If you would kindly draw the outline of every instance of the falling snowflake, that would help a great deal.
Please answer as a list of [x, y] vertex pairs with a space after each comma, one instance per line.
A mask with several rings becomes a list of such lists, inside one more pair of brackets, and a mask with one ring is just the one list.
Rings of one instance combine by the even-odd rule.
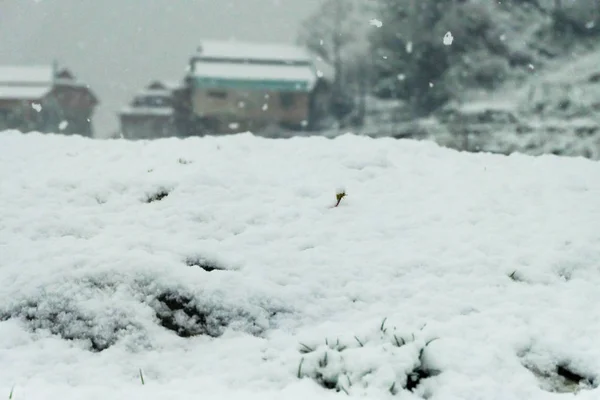
[[31, 106], [35, 111], [39, 113], [42, 109], [42, 105], [38, 103], [32, 103]]
[[434, 85], [432, 82], [429, 82], [429, 86], [431, 89]]
[[369, 21], [370, 25], [374, 26], [378, 28], [381, 28], [383, 25], [382, 21], [374, 18]]
[[265, 103], [264, 105], [263, 103], [262, 110], [265, 111], [269, 109], [267, 108], [269, 108], [267, 103]]
[[60, 122], [59, 127], [60, 130], [63, 131], [67, 128], [69, 124], [68, 121], [64, 120]]
[[444, 35], [443, 40], [443, 44], [447, 46], [453, 45], [452, 44], [454, 39], [452, 33], [449, 31]]
[[528, 64], [528, 68], [531, 70], [534, 70], [535, 68], [533, 64]]
[[228, 125], [230, 129], [234, 130], [239, 128], [239, 123], [235, 122], [233, 122]]
[[409, 41], [406, 45], [406, 52], [408, 53], [412, 53], [413, 48], [413, 44], [412, 41]]
[[401, 81], [405, 80], [405, 78], [406, 78], [404, 74], [398, 74], [397, 77], [397, 79]]

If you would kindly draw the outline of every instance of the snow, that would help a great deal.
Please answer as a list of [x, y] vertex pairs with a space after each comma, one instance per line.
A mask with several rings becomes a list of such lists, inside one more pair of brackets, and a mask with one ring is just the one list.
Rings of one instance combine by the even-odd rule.
[[[335, 78], [335, 73], [333, 67], [320, 58], [302, 47], [293, 45], [274, 43], [262, 43], [233, 40], [227, 41], [208, 40], [202, 41], [198, 55], [202, 59], [213, 60], [210, 62], [196, 61], [196, 68], [204, 75], [219, 78], [237, 78], [260, 79], [272, 76], [272, 79], [278, 79], [307, 80], [311, 82], [315, 80], [315, 74], [331, 81]], [[255, 61], [256, 65], [248, 64], [241, 65], [227, 62], [227, 60], [236, 62], [250, 60]], [[283, 62], [297, 65], [282, 65], [271, 65]], [[224, 62], [214, 62], [215, 58]]]
[[454, 38], [451, 32], [449, 31], [444, 35], [443, 40], [443, 44], [447, 46], [448, 46], [452, 45]]
[[245, 59], [267, 61], [305, 62], [311, 60], [309, 53], [302, 47], [292, 45], [275, 43], [261, 43], [246, 41], [232, 40], [228, 41], [210, 40], [203, 40], [200, 45], [201, 51], [197, 52], [199, 56], [209, 58], [222, 58], [236, 60]]
[[[317, 384], [336, 377], [351, 398], [523, 400], [567, 399], [573, 395], [547, 392], [559, 381], [551, 373], [559, 363], [599, 383], [600, 349], [596, 344], [600, 321], [594, 307], [600, 300], [600, 229], [600, 163], [578, 158], [504, 156], [455, 152], [428, 142], [369, 138], [346, 135], [330, 140], [323, 138], [263, 139], [248, 135], [129, 142], [9, 131], [0, 133], [0, 363], [0, 393], [8, 394], [14, 386], [14, 399], [328, 399], [348, 397]], [[412, 393], [402, 389], [419, 365], [438, 372], [423, 380]], [[577, 399], [599, 399], [600, 389], [581, 385]], [[171, 323], [196, 336], [181, 338], [158, 322]], [[336, 191], [343, 187], [347, 196], [334, 208]], [[189, 311], [204, 310], [205, 322]]]
[[147, 89], [151, 89], [148, 87], [151, 86], [155, 84], [160, 85], [171, 91], [179, 88], [182, 86], [182, 82], [178, 80], [166, 79], [168, 80], [159, 80], [151, 82], [148, 86]]
[[[595, 111], [588, 108], [594, 108], [600, 94], [600, 85], [591, 81], [594, 76], [600, 74], [600, 49], [566, 61], [562, 59], [546, 66], [543, 70], [537, 70], [536, 74], [531, 76], [525, 83], [521, 82], [507, 84], [506, 87], [494, 93], [494, 101], [506, 104], [513, 104], [513, 109], [528, 112], [531, 107], [537, 104], [544, 104], [548, 106], [550, 112], [556, 115], [562, 113], [556, 110], [555, 101], [567, 100], [577, 107], [586, 108], [585, 112]], [[489, 93], [483, 96], [489, 98]]]
[[48, 85], [52, 83], [54, 75], [52, 66], [31, 66], [27, 65], [19, 66], [6, 66], [0, 65], [0, 85], [13, 84], [25, 84]]
[[133, 115], [144, 116], [142, 115], [161, 116], [171, 116], [173, 113], [173, 109], [170, 107], [132, 107], [128, 106], [121, 109], [120, 114]]
[[156, 89], [147, 88], [140, 90], [137, 94], [137, 96], [156, 96], [169, 97], [172, 95], [172, 91], [168, 89]]
[[194, 76], [211, 79], [235, 79], [255, 81], [276, 81], [305, 82], [312, 86], [316, 80], [316, 75], [311, 66], [301, 65], [277, 65], [249, 64], [218, 62], [212, 62], [196, 61], [194, 68]]
[[483, 112], [489, 110], [495, 111], [514, 112], [515, 110], [515, 104], [505, 101], [490, 99], [492, 100], [484, 100], [472, 101], [461, 103], [458, 107], [461, 112], [468, 114], [474, 114]]
[[40, 99], [50, 92], [51, 88], [50, 86], [5, 86], [0, 84], [0, 99], [13, 100], [17, 99], [36, 100]]

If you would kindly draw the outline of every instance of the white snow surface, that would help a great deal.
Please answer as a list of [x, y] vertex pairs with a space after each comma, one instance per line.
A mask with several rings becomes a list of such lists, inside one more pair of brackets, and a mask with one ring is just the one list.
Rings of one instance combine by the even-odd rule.
[[54, 77], [53, 69], [51, 65], [0, 65], [0, 84], [17, 83], [37, 84], [38, 85], [51, 84]]
[[307, 50], [302, 47], [293, 45], [276, 43], [261, 43], [248, 41], [234, 40], [203, 40], [200, 45], [201, 51], [199, 51], [199, 56], [210, 58], [225, 58], [235, 60], [246, 59], [268, 61], [311, 61], [311, 58]]
[[[351, 398], [456, 400], [571, 399], [573, 395], [546, 392], [524, 362], [544, 372], [560, 362], [596, 380], [600, 374], [600, 313], [596, 307], [600, 300], [600, 164], [584, 159], [459, 153], [428, 142], [344, 136], [331, 140], [317, 137], [271, 140], [245, 135], [131, 142], [11, 132], [0, 132], [0, 395], [7, 397], [14, 386], [13, 399], [328, 399], [349, 397], [344, 393], [327, 390], [308, 377], [297, 379], [301, 358], [307, 375], [319, 369], [316, 357], [300, 354], [301, 343], [323, 353], [325, 342], [347, 341], [355, 347], [329, 357], [328, 376], [343, 370], [356, 379], [348, 394]], [[182, 338], [159, 324], [154, 309], [156, 295], [165, 291], [184, 293], [233, 323], [217, 337], [201, 336]], [[402, 389], [392, 397], [389, 383], [417, 362], [418, 344], [436, 337], [423, 354], [427, 364], [441, 373], [423, 381], [413, 393]], [[88, 335], [114, 342], [104, 351], [92, 353], [86, 340], [67, 340], [51, 332], [59, 324], [73, 337]], [[386, 326], [408, 343], [399, 349], [377, 336], [384, 317]], [[184, 262], [189, 257], [209, 259], [227, 270], [208, 272]], [[599, 399], [600, 389], [581, 390], [576, 399]], [[348, 194], [337, 208], [332, 208], [339, 186]], [[170, 191], [162, 200], [148, 203], [144, 200], [161, 190]]]
[[0, 84], [0, 99], [11, 100], [20, 99], [33, 100], [37, 100], [42, 98], [52, 90], [52, 86], [24, 86], [4, 85]]

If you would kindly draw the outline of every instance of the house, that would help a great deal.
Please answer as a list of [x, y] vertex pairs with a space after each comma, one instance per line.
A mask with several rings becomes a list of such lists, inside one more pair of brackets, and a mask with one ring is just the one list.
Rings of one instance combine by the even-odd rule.
[[188, 133], [232, 133], [246, 131], [257, 131], [274, 126], [297, 130], [312, 129], [327, 113], [333, 80], [333, 69], [301, 47], [277, 44], [265, 44], [231, 41], [204, 41], [190, 60], [185, 87], [177, 95], [177, 106], [188, 110], [191, 115], [187, 129]]
[[180, 84], [176, 82], [158, 81], [153, 81], [135, 96], [130, 104], [119, 112], [121, 131], [124, 138], [133, 139], [147, 139], [174, 136], [176, 132], [173, 117], [173, 92], [179, 88]]
[[77, 80], [69, 69], [60, 68], [56, 64], [37, 66], [0, 66], [0, 130], [11, 129], [19, 130], [24, 132], [33, 131], [70, 134], [78, 134], [86, 136], [93, 136], [92, 115], [98, 103], [98, 99], [87, 85]]

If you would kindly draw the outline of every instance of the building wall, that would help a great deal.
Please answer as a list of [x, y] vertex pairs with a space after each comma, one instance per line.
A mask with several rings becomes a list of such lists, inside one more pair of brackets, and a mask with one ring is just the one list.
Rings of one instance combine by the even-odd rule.
[[121, 132], [126, 139], [150, 139], [174, 136], [176, 133], [174, 127], [172, 118], [168, 116], [144, 115], [134, 115], [122, 114], [120, 118], [121, 124]]
[[[92, 126], [91, 122], [95, 101], [85, 88], [55, 88], [43, 98], [36, 100], [0, 100], [0, 129], [15, 129], [25, 132], [33, 131], [70, 134], [78, 134], [86, 136], [92, 136]], [[31, 106], [35, 103], [41, 105], [41, 109], [37, 111]]]
[[199, 118], [216, 118], [223, 121], [223, 125], [227, 126], [236, 123], [240, 124], [239, 128], [234, 130], [245, 130], [244, 126], [251, 120], [255, 126], [267, 125], [271, 123], [279, 123], [293, 125], [302, 125], [309, 119], [309, 94], [302, 92], [279, 92], [253, 91], [229, 89], [213, 89], [195, 88], [192, 93], [192, 111]]

